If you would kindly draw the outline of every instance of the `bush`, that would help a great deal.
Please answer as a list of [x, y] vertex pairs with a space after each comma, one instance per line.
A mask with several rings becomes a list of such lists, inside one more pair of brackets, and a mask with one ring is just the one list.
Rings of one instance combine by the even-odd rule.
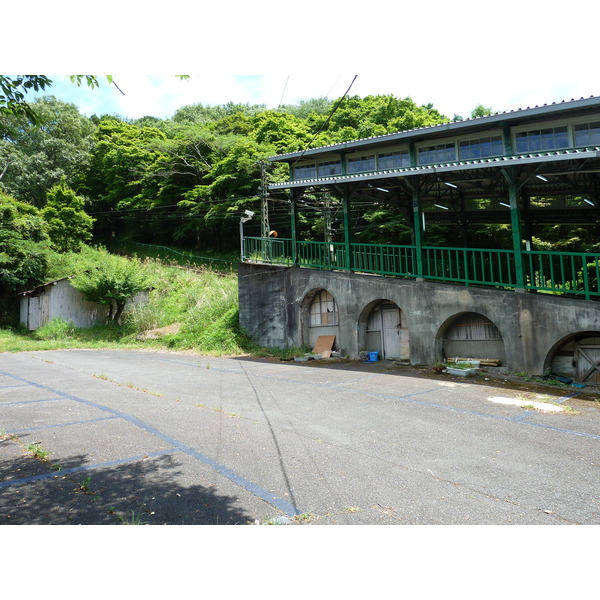
[[52, 340], [63, 341], [73, 336], [76, 332], [76, 328], [73, 323], [66, 321], [60, 317], [56, 317], [46, 323], [36, 330], [33, 335], [38, 339], [43, 340]]

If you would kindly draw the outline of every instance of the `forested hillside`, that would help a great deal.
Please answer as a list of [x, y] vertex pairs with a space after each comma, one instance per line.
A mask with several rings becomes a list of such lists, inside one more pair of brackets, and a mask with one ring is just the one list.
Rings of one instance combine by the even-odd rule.
[[[409, 98], [399, 99], [392, 96], [348, 97], [341, 103], [337, 100], [314, 99], [268, 111], [264, 106], [231, 103], [221, 106], [190, 105], [182, 107], [170, 119], [162, 120], [150, 116], [134, 121], [106, 115], [85, 118], [76, 107], [48, 96], [31, 103], [31, 108], [40, 119], [33, 124], [22, 115], [2, 116], [0, 129], [3, 133], [0, 143], [0, 190], [15, 199], [43, 209], [50, 188], [62, 182], [85, 201], [85, 212], [95, 219], [93, 234], [95, 242], [107, 243], [114, 239], [171, 244], [197, 249], [231, 250], [236, 248], [239, 214], [245, 209], [257, 210], [262, 160], [275, 154], [443, 122], [448, 120], [431, 106], [418, 106]], [[272, 220], [276, 227], [288, 227], [282, 206], [273, 206]], [[281, 180], [287, 176], [281, 167], [268, 166], [268, 177], [270, 181]]]

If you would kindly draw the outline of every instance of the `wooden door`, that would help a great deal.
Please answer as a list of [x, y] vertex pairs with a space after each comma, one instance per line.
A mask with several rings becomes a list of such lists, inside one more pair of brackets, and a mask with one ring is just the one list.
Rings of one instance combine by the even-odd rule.
[[600, 345], [593, 344], [577, 343], [575, 346], [575, 356], [577, 368], [576, 378], [578, 382], [600, 383]]

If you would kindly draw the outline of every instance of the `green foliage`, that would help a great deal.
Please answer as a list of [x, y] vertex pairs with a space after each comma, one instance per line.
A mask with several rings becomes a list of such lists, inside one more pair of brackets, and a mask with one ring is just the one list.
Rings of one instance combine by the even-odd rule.
[[[32, 90], [37, 91], [45, 89], [53, 83], [47, 76], [39, 75], [18, 75], [13, 77], [0, 75], [0, 119], [6, 116], [13, 117], [24, 117], [33, 122], [38, 122], [38, 117], [34, 111], [25, 99], [27, 92]], [[0, 122], [0, 138], [9, 131], [2, 128], [3, 124], [1, 119]]]
[[1, 179], [2, 188], [11, 195], [20, 200], [42, 207], [48, 190], [65, 178], [71, 186], [77, 184], [81, 174], [87, 167], [93, 142], [94, 124], [88, 119], [80, 114], [74, 105], [58, 101], [53, 97], [44, 97], [38, 99], [31, 105], [42, 125], [28, 123], [20, 119], [13, 118], [12, 134], [9, 140], [0, 141], [0, 172], [5, 171]]
[[39, 442], [36, 442], [25, 446], [25, 449], [33, 455], [33, 457], [41, 461], [46, 461], [49, 456], [49, 452], [44, 449]]
[[84, 210], [84, 199], [78, 196], [72, 189], [68, 188], [64, 179], [60, 184], [54, 187], [48, 192], [46, 205], [41, 214], [47, 224], [48, 233], [53, 246], [61, 252], [78, 251], [84, 243], [90, 240], [92, 236], [91, 232], [94, 221]]
[[66, 321], [60, 317], [56, 317], [35, 330], [34, 337], [41, 340], [51, 340], [64, 341], [72, 337], [75, 332], [75, 326], [70, 322]]
[[[72, 285], [81, 292], [91, 301], [111, 307], [110, 317], [115, 323], [119, 322], [127, 301], [132, 299], [137, 293], [150, 288], [150, 280], [140, 260], [136, 258], [128, 260], [124, 258], [112, 255], [105, 251], [99, 251], [103, 258], [99, 262], [83, 271], [78, 272], [72, 281]], [[117, 308], [112, 312], [113, 303]]]
[[493, 110], [492, 109], [488, 107], [484, 107], [482, 104], [478, 104], [472, 111], [470, 116], [472, 117], [470, 118], [475, 118], [492, 115], [493, 114]]
[[[139, 261], [110, 255], [104, 250], [86, 247], [79, 253], [50, 253], [52, 266], [51, 276], [57, 278], [83, 270], [94, 271], [94, 265], [103, 264], [129, 263], [142, 270], [147, 281], [151, 281], [153, 286], [148, 304], [135, 306], [125, 312], [120, 326], [113, 321], [106, 325], [83, 329], [75, 328], [57, 318], [36, 331], [18, 334], [0, 330], [0, 351], [13, 351], [84, 347], [133, 347], [150, 346], [177, 349], [194, 349], [199, 352], [214, 355], [246, 353], [257, 349], [255, 345], [239, 327], [238, 318], [237, 280], [235, 273], [221, 273], [206, 269], [190, 269], [166, 265], [156, 260]], [[137, 337], [141, 332], [173, 325], [171, 333], [155, 340], [137, 341]]]
[[46, 273], [48, 264], [46, 244], [48, 240], [45, 223], [36, 208], [0, 193], [0, 324], [8, 324], [16, 320], [18, 305], [14, 297], [16, 292], [26, 289], [41, 282]]
[[330, 143], [347, 141], [353, 139], [369, 137], [397, 131], [402, 131], [444, 122], [448, 120], [430, 105], [419, 106], [410, 98], [399, 99], [391, 95], [356, 97], [347, 98], [333, 114], [328, 129], [331, 133]]

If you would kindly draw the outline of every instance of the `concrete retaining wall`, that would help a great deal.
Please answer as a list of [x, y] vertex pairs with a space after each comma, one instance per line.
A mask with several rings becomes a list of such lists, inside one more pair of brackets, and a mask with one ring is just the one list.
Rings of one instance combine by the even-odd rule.
[[[258, 344], [268, 347], [283, 348], [304, 345], [312, 346], [317, 336], [330, 334], [332, 327], [325, 327], [322, 332], [309, 326], [310, 303], [315, 291], [325, 289], [333, 295], [338, 307], [339, 323], [336, 327], [336, 345], [345, 357], [358, 358], [360, 351], [369, 350], [366, 323], [370, 309], [383, 299], [396, 304], [405, 314], [409, 333], [410, 363], [415, 364], [432, 364], [444, 359], [445, 345], [444, 337], [455, 318], [468, 312], [482, 315], [495, 324], [502, 336], [502, 342], [495, 341], [496, 352], [500, 352], [503, 343], [505, 356], [498, 356], [509, 370], [540, 374], [550, 367], [554, 353], [576, 335], [586, 332], [600, 332], [600, 302], [588, 301], [549, 295], [444, 284], [350, 273], [241, 263], [239, 269], [240, 324]], [[457, 345], [453, 341], [447, 348], [468, 350], [469, 345]], [[482, 352], [481, 346], [470, 346]]]

